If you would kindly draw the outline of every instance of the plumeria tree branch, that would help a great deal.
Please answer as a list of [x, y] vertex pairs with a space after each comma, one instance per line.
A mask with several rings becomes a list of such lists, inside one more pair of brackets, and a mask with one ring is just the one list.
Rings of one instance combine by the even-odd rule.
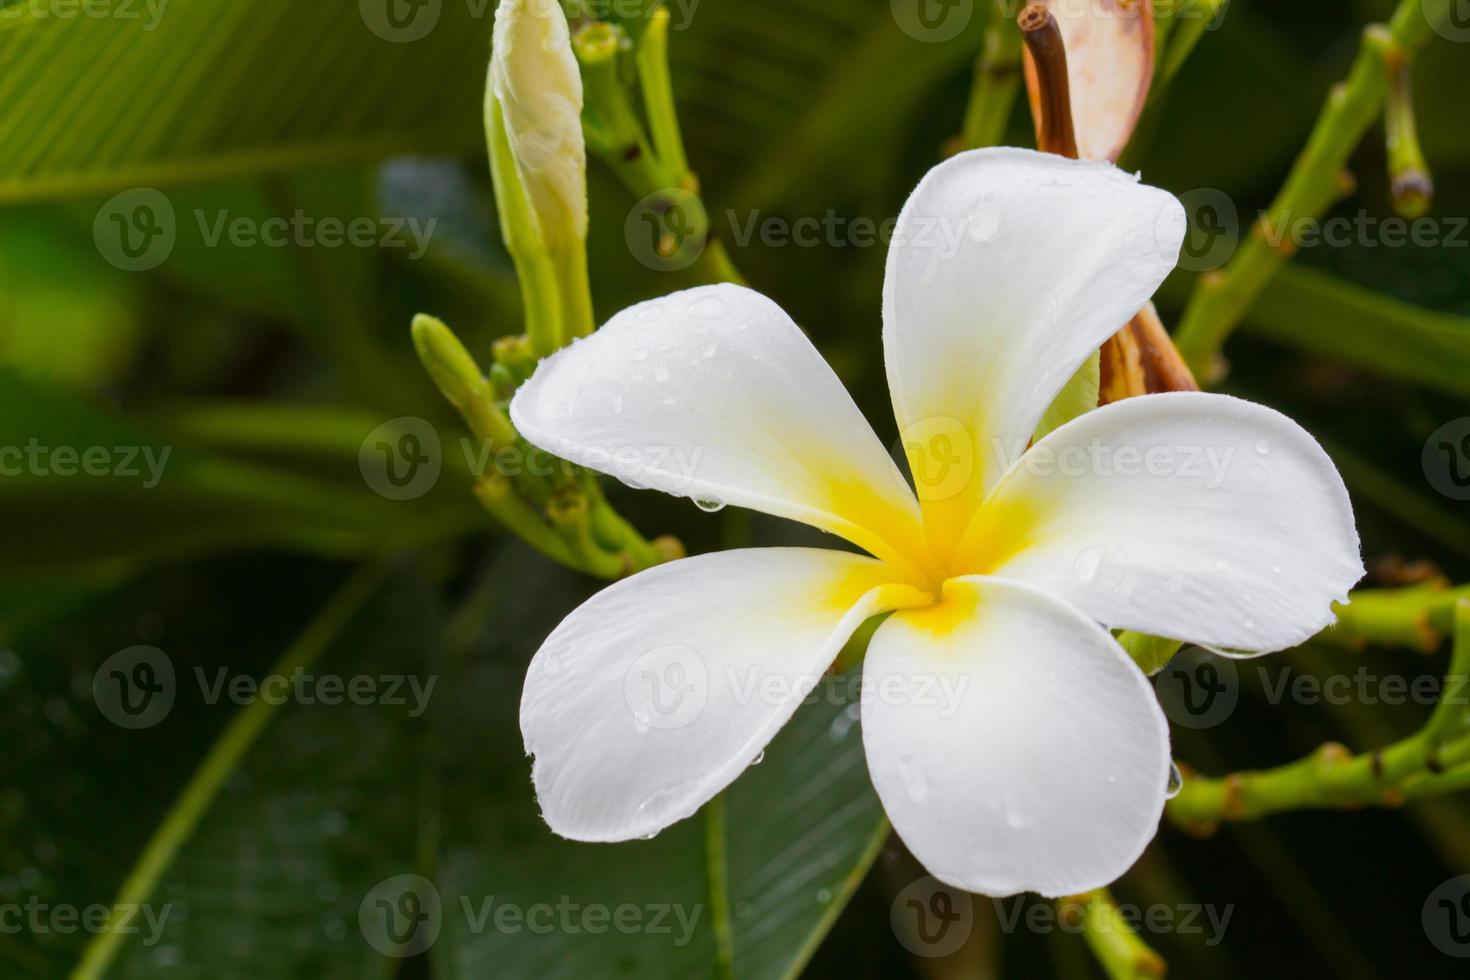
[[1470, 713], [1465, 710], [1462, 687], [1470, 672], [1470, 598], [1461, 597], [1454, 606], [1455, 640], [1443, 696], [1425, 726], [1418, 732], [1387, 747], [1355, 755], [1339, 744], [1329, 743], [1299, 761], [1267, 770], [1242, 772], [1219, 778], [1186, 777], [1181, 793], [1167, 805], [1167, 814], [1176, 825], [1195, 833], [1209, 833], [1222, 821], [1250, 820], [1295, 809], [1401, 805], [1408, 798], [1442, 793], [1470, 787]]
[[[699, 195], [700, 182], [688, 163], [677, 115], [668, 66], [668, 38], [671, 16], [665, 7], [654, 11], [636, 43], [619, 24], [591, 19], [581, 22], [574, 31], [573, 48], [585, 80], [588, 99], [584, 119], [589, 149], [608, 167], [640, 202], [651, 197], [655, 212], [677, 206], [684, 195]], [[745, 282], [721, 240], [714, 237], [706, 219], [705, 226], [691, 232], [707, 236], [691, 273], [699, 282]], [[641, 93], [641, 107], [634, 97]]]
[[1470, 598], [1470, 586], [1450, 588], [1443, 581], [1410, 588], [1355, 591], [1350, 603], [1337, 607], [1337, 624], [1319, 637], [1324, 641], [1353, 648], [1374, 644], [1412, 648], [1428, 653], [1436, 651], [1453, 631], [1457, 604]]
[[[516, 266], [526, 308], [526, 333], [498, 340], [488, 375], [444, 322], [422, 314], [412, 324], [415, 351], [439, 390], [461, 416], [493, 467], [474, 475], [473, 495], [502, 525], [552, 559], [592, 575], [614, 579], [682, 555], [682, 547], [671, 537], [649, 542], [610, 505], [594, 475], [567, 462], [547, 468], [526, 465], [537, 451], [522, 439], [509, 418], [507, 404], [543, 358], [595, 329], [586, 250], [587, 225], [586, 147], [622, 146], [625, 166], [661, 179], [653, 146], [661, 148], [662, 158], [682, 167], [677, 125], [668, 114], [653, 113], [655, 137], [650, 144], [634, 111], [609, 93], [625, 92], [617, 71], [628, 42], [620, 26], [595, 22], [584, 24], [574, 41], [560, 7], [529, 5], [523, 0], [502, 0], [496, 15], [495, 42], [487, 85], [485, 123], [498, 212], [505, 242]], [[668, 14], [660, 10], [643, 36], [656, 53], [666, 34]], [[669, 98], [667, 78], [652, 67], [645, 85], [655, 101]], [[625, 130], [631, 143], [619, 143]]]
[[1021, 86], [1022, 74], [1022, 47], [1021, 36], [1009, 15], [1010, 3], [1006, 0], [992, 0], [990, 15], [983, 38], [981, 53], [976, 62], [972, 90], [959, 141], [961, 150], [1001, 145]]
[[1289, 239], [1273, 244], [1271, 229], [1302, 219], [1319, 217], [1353, 187], [1343, 173], [1349, 157], [1385, 106], [1391, 70], [1404, 64], [1433, 34], [1433, 25], [1447, 19], [1453, 0], [1402, 0], [1388, 25], [1374, 24], [1365, 30], [1362, 47], [1348, 79], [1334, 87], [1310, 139], [1282, 190], [1227, 267], [1202, 277], [1176, 333], [1177, 344], [1197, 376], [1209, 376], [1222, 345], [1272, 276], [1292, 257], [1295, 248]]
[[1082, 926], [1084, 939], [1100, 965], [1111, 980], [1142, 980], [1165, 977], [1167, 970], [1166, 962], [1141, 939], [1119, 910], [1109, 890], [1104, 888], [1057, 900], [1059, 913], [1069, 926]]
[[[1162, 4], [1155, 0], [1156, 16], [1159, 29], [1159, 65], [1151, 98], [1155, 98], [1164, 91], [1207, 31], [1228, 5], [1229, 0], [1188, 0], [1175, 4]], [[1171, 8], [1169, 16], [1165, 17], [1158, 11], [1163, 5]]]

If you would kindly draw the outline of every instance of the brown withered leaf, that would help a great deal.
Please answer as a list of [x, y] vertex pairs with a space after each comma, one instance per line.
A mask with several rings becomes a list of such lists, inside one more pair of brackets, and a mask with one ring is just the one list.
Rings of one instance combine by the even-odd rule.
[[[1074, 122], [1080, 158], [1116, 160], [1128, 143], [1146, 101], [1154, 70], [1155, 34], [1152, 6], [1147, 0], [1041, 0], [1056, 19], [1066, 49]], [[1032, 114], [1039, 132], [1042, 128], [1041, 103], [1034, 64], [1028, 52], [1025, 61], [1025, 73]]]

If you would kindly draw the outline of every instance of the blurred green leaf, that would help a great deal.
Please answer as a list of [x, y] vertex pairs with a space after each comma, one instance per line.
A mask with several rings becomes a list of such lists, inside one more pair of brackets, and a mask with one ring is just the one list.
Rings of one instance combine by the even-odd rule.
[[[1245, 332], [1305, 352], [1349, 364], [1385, 376], [1462, 395], [1470, 394], [1470, 318], [1427, 310], [1301, 265], [1287, 266], [1264, 290], [1241, 326]], [[1179, 298], [1186, 283], [1182, 277], [1170, 281], [1165, 292], [1172, 298]]]
[[13, 371], [0, 370], [0, 496], [7, 547], [0, 578], [89, 572], [115, 574], [153, 562], [241, 548], [282, 547], [322, 554], [348, 556], [400, 547], [485, 524], [458, 480], [440, 480], [418, 504], [435, 498], [444, 502], [439, 508], [426, 508], [376, 495], [359, 473], [356, 459], [338, 461], [339, 480], [328, 481], [184, 447], [121, 418], [98, 411], [81, 399]]
[[391, 0], [303, 4], [292, 0], [140, 2], [101, 6], [105, 15], [58, 16], [48, 5], [9, 4], [0, 20], [0, 62], [8, 67], [0, 86], [0, 203], [152, 185], [163, 186], [413, 152], [463, 152], [481, 145], [480, 105], [494, 4], [435, 3], [404, 8]]

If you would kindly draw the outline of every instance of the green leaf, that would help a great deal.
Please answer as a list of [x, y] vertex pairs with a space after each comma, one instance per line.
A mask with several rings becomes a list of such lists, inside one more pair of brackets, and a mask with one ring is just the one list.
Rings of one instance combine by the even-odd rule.
[[[7, 547], [0, 579], [87, 573], [114, 576], [146, 564], [242, 548], [282, 547], [329, 555], [354, 556], [399, 544], [428, 540], [485, 524], [458, 477], [444, 477], [417, 502], [391, 501], [373, 492], [359, 470], [357, 457], [337, 459], [334, 480], [304, 476], [284, 467], [262, 465], [176, 444], [174, 440], [98, 410], [78, 397], [11, 370], [0, 369], [0, 505], [4, 506]], [[457, 446], [446, 437], [443, 443], [447, 474], [453, 474]], [[290, 420], [279, 413], [264, 422], [279, 427]], [[374, 430], [362, 428], [358, 445]], [[89, 458], [95, 463], [90, 473], [82, 467]]]
[[[180, 976], [354, 977], [393, 974], [393, 962], [374, 950], [373, 898], [381, 883], [410, 873], [432, 877], [439, 910], [429, 960], [440, 977], [515, 976], [580, 977], [617, 967], [640, 976], [682, 978], [714, 970], [714, 908], [728, 908], [737, 978], [792, 977], [810, 956], [871, 864], [888, 829], [867, 778], [856, 709], [845, 680], [820, 689], [757, 764], [728, 791], [728, 895], [712, 903], [703, 818], [687, 820], [650, 841], [607, 846], [560, 841], [542, 822], [529, 790], [528, 761], [521, 752], [516, 707], [526, 659], [570, 599], [585, 594], [585, 583], [518, 548], [506, 553], [445, 634], [424, 588], [402, 575], [376, 595], [361, 576], [347, 585], [271, 671], [288, 675], [298, 663], [312, 676], [416, 677], [423, 688], [434, 677], [429, 712], [415, 719], [407, 706], [256, 703], [237, 712], [129, 877], [121, 899], [171, 911], [156, 942], [121, 935], [98, 941], [90, 954], [99, 976]], [[598, 926], [600, 916], [637, 915], [637, 928]], [[531, 927], [551, 914], [555, 928]]]
[[[682, 978], [714, 973], [714, 929], [703, 813], [674, 826], [649, 841], [612, 845], [580, 844], [557, 839], [543, 823], [529, 789], [529, 762], [518, 749], [517, 708], [526, 659], [571, 603], [546, 600], [582, 592], [572, 576], [518, 551], [500, 572], [506, 582], [475, 655], [452, 687], [445, 718], [443, 846], [438, 884], [447, 906], [469, 896], [478, 911], [488, 897], [520, 909], [563, 902], [582, 910], [634, 905], [647, 925], [655, 913], [667, 929], [589, 931], [577, 925], [545, 934], [479, 929], [464, 916], [450, 916], [433, 955], [440, 978], [470, 978], [490, 975], [582, 978], [615, 970], [632, 976]], [[868, 778], [850, 677], [824, 684], [768, 748], [763, 759], [726, 791], [726, 853], [734, 977], [780, 978], [798, 973], [869, 867], [888, 828]], [[514, 751], [488, 752], [489, 745], [514, 746]]]
[[0, 202], [231, 177], [409, 153], [464, 152], [481, 146], [480, 110], [493, 4], [437, 3], [408, 8], [412, 14], [399, 30], [388, 20], [389, 2], [302, 4], [293, 0], [114, 3], [114, 16], [53, 16], [47, 5], [15, 4], [0, 21], [0, 61], [9, 69], [0, 85]]
[[1470, 318], [1426, 310], [1297, 264], [1281, 271], [1253, 306], [1243, 326], [1246, 332], [1314, 354], [1353, 364], [1369, 371], [1461, 395], [1470, 394]]

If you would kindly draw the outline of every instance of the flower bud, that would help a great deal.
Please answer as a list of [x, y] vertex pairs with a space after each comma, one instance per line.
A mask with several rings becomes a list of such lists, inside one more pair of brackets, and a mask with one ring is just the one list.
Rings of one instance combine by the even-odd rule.
[[[501, 0], [496, 12], [486, 111], [500, 194], [518, 194], [524, 199], [520, 207], [509, 208], [524, 213], [538, 244], [547, 252], [563, 252], [585, 240], [587, 231], [586, 148], [582, 128], [583, 84], [571, 45], [568, 21], [557, 0]], [[502, 173], [504, 161], [495, 151], [496, 137], [502, 137], [515, 174]], [[507, 227], [508, 240], [515, 232]]]

